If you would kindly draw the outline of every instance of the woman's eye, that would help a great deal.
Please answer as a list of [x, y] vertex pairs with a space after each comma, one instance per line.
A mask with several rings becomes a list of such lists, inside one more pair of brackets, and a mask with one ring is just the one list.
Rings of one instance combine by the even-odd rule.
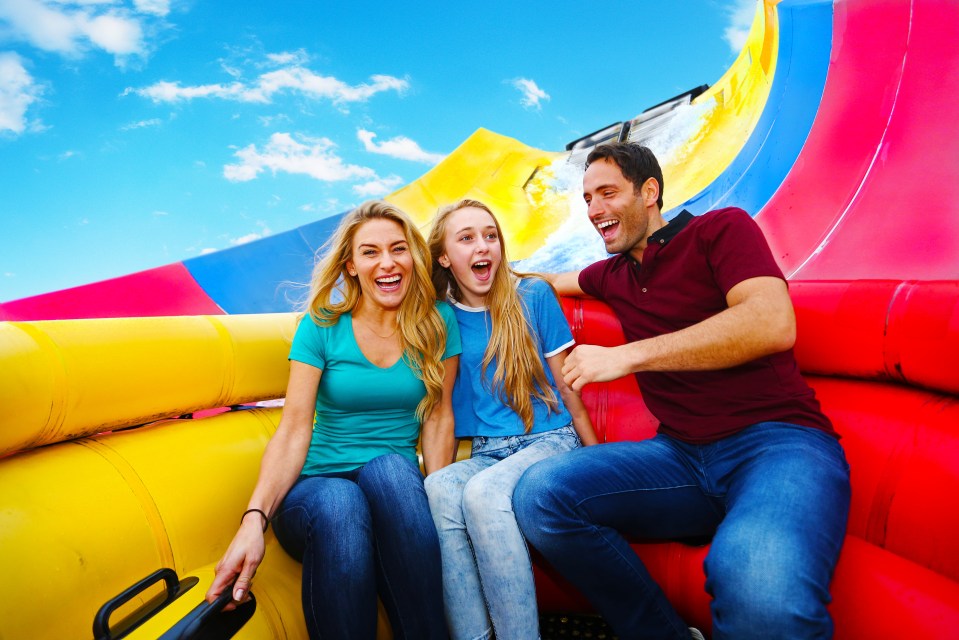
[[464, 235], [460, 237], [461, 242], [462, 241], [468, 241], [472, 240], [472, 236], [470, 235]]

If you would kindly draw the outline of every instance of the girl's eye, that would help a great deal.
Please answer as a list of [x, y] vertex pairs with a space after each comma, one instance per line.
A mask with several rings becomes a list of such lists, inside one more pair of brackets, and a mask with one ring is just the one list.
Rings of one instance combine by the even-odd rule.
[[491, 241], [493, 240], [497, 240], [498, 238], [497, 234], [491, 232], [486, 235], [486, 239]]
[[371, 256], [375, 254], [375, 251], [371, 249], [366, 249], [361, 252], [363, 256]]
[[467, 234], [460, 237], [460, 240], [463, 241], [468, 241], [472, 240], [472, 236]]
[[408, 250], [406, 246], [398, 246], [394, 248], [394, 253], [402, 253]]

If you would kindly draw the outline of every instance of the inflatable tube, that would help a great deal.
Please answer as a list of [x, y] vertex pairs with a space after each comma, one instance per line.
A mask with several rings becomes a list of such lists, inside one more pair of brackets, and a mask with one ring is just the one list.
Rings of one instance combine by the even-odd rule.
[[0, 401], [6, 408], [0, 420], [0, 454], [85, 436], [209, 408], [283, 397], [288, 373], [286, 358], [295, 328], [294, 313], [256, 316], [219, 316], [0, 323]]

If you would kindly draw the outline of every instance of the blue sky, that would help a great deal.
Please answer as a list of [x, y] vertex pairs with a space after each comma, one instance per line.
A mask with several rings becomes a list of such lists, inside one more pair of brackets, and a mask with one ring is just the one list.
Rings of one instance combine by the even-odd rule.
[[385, 194], [419, 177], [481, 126], [544, 150], [562, 150], [568, 142], [701, 84], [716, 82], [737, 55], [751, 23], [756, 0], [671, 0], [523, 3], [496, 0], [482, 3], [393, 2], [134, 0], [0, 0], [0, 301], [16, 299], [164, 265], [294, 228]]

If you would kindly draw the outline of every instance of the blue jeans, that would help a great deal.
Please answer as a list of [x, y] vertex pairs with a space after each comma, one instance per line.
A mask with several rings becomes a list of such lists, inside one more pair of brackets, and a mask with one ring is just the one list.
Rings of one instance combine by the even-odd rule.
[[558, 453], [568, 451], [581, 445], [573, 427], [569, 426], [542, 433], [503, 437], [473, 437], [471, 458], [444, 468], [428, 476], [425, 484], [442, 551], [444, 600], [447, 619], [453, 640], [489, 639], [494, 629], [497, 640], [529, 640], [539, 638], [539, 624], [532, 570], [527, 547], [516, 522], [512, 507], [512, 492], [520, 477], [533, 463]]
[[533, 465], [517, 485], [513, 500], [518, 521], [529, 542], [588, 598], [622, 639], [689, 639], [688, 629], [627, 542], [627, 537], [682, 539], [713, 536], [705, 564], [706, 590], [712, 597], [713, 639], [831, 638], [833, 624], [826, 608], [830, 600], [829, 585], [844, 537], [850, 498], [848, 467], [840, 443], [820, 430], [772, 422], [756, 424], [717, 442], [693, 446], [661, 434], [647, 441], [603, 444], [571, 452]]
[[395, 639], [448, 638], [442, 611], [441, 565], [437, 536], [430, 515], [421, 472], [413, 462], [397, 454], [380, 455], [352, 472], [301, 477], [287, 494], [273, 521], [277, 538], [285, 550], [303, 563], [302, 604], [310, 637], [328, 639], [376, 639], [378, 594], [387, 610]]

